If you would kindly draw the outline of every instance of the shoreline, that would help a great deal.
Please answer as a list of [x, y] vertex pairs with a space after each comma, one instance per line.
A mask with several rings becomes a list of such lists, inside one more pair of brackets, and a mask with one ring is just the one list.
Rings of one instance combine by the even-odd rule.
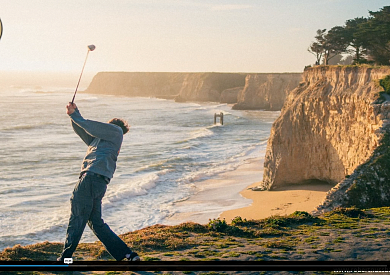
[[263, 219], [268, 217], [277, 215], [282, 216], [291, 214], [297, 211], [304, 211], [310, 213], [323, 201], [327, 192], [334, 186], [326, 183], [299, 184], [292, 186], [283, 187], [276, 190], [268, 191], [253, 191], [248, 188], [259, 186], [260, 182], [258, 182], [253, 184], [241, 192], [239, 193], [244, 197], [250, 199], [253, 201], [249, 206], [237, 209], [224, 211], [224, 212], [220, 214], [219, 218], [230, 221], [236, 217], [239, 216], [248, 220], [253, 219]]
[[[253, 219], [263, 219], [275, 215], [288, 215], [296, 211], [301, 211], [312, 212], [323, 200], [328, 192], [333, 186], [329, 184], [320, 184], [316, 182], [283, 187], [276, 190], [268, 191], [253, 191], [248, 189], [259, 185], [263, 176], [263, 166], [264, 158], [256, 157], [247, 159], [244, 164], [239, 166], [235, 170], [222, 173], [213, 178], [206, 180], [196, 185], [197, 192], [191, 196], [186, 200], [175, 203], [173, 206], [178, 211], [173, 215], [165, 219], [163, 224], [170, 225], [174, 225], [186, 222], [194, 222], [202, 224], [207, 224], [210, 219], [225, 219], [229, 224], [235, 217], [239, 216], [248, 220]], [[202, 210], [207, 205], [207, 210]]]
[[[196, 192], [187, 199], [179, 202], [174, 203], [172, 207], [176, 209], [176, 213], [164, 220], [163, 224], [170, 225], [176, 225], [185, 222], [194, 222], [202, 224], [207, 224], [209, 220], [218, 218], [223, 209], [232, 210], [242, 208], [250, 205], [252, 201], [241, 196], [240, 192], [255, 182], [262, 180], [263, 163], [264, 159], [259, 157], [253, 157], [245, 160], [244, 164], [240, 165], [234, 170], [221, 173], [211, 178], [196, 184]], [[207, 210], [202, 209], [207, 208]]]

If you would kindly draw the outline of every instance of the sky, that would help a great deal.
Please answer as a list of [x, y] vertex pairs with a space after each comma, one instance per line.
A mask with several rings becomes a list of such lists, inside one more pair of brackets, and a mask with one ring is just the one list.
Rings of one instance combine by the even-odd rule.
[[87, 54], [87, 46], [94, 43], [96, 50], [89, 53], [84, 73], [90, 76], [102, 71], [175, 72], [302, 72], [305, 66], [315, 62], [315, 57], [306, 50], [314, 39], [317, 29], [329, 29], [338, 25], [344, 25], [346, 20], [369, 15], [368, 11], [377, 11], [384, 6], [390, 5], [389, 1], [375, 0], [92, 0], [0, 0], [0, 18], [3, 24], [3, 34], [0, 40], [0, 72], [11, 71], [80, 73]]

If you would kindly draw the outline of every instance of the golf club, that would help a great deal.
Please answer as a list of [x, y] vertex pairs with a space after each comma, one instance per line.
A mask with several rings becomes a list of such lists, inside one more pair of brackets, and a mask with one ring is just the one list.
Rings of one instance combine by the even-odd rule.
[[3, 32], [3, 27], [1, 19], [0, 20], [0, 40]]
[[83, 67], [78, 81], [74, 94], [71, 104], [72, 103], [73, 105], [75, 97], [77, 92], [78, 87], [80, 83], [80, 82], [83, 72], [88, 56], [89, 52], [94, 50], [95, 48], [95, 46], [93, 45], [88, 45], [88, 49], [86, 58], [85, 59]]

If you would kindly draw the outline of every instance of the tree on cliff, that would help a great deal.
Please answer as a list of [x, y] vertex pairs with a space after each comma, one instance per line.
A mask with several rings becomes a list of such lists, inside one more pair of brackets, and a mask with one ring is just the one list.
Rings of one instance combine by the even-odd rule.
[[307, 50], [311, 53], [316, 56], [316, 65], [319, 65], [321, 61], [323, 54], [322, 39], [323, 41], [324, 34], [326, 31], [326, 29], [321, 30], [320, 28], [318, 31], [317, 29], [317, 36], [315, 37], [317, 41], [312, 43]]
[[329, 60], [338, 55], [346, 51], [347, 47], [348, 47], [348, 43], [345, 37], [345, 30], [344, 28], [340, 26], [336, 26], [329, 30], [327, 34], [325, 35], [324, 56], [324, 65], [328, 65]]
[[321, 59], [324, 65], [328, 65], [329, 60], [345, 51], [348, 45], [347, 41], [344, 37], [344, 28], [338, 26], [333, 28], [327, 32], [326, 29], [322, 29], [317, 30], [317, 34], [315, 37], [316, 41], [312, 43], [308, 49], [308, 51], [315, 55], [317, 60], [316, 59], [316, 64], [319, 66]]
[[339, 54], [353, 54], [355, 64], [366, 63], [374, 63], [380, 65], [390, 65], [390, 6], [385, 6], [380, 11], [376, 12], [369, 11], [370, 17], [366, 18], [360, 17], [346, 21], [345, 26], [335, 26], [326, 33], [326, 29], [318, 30], [315, 37], [316, 41], [311, 44], [307, 50], [316, 56], [316, 64], [320, 64], [321, 58], [324, 65], [327, 65], [330, 59]]
[[347, 49], [347, 53], [352, 54], [354, 58], [354, 63], [361, 63], [367, 59], [365, 59], [367, 52], [366, 48], [367, 44], [367, 40], [363, 34], [362, 36], [363, 30], [363, 25], [367, 22], [367, 18], [361, 17], [356, 18], [352, 19], [346, 21], [344, 36], [349, 46]]
[[377, 12], [369, 12], [371, 16], [366, 22], [362, 24], [362, 28], [358, 34], [358, 36], [364, 39], [365, 43], [368, 53], [371, 57], [377, 64], [384, 65], [390, 65], [390, 6], [386, 6]]

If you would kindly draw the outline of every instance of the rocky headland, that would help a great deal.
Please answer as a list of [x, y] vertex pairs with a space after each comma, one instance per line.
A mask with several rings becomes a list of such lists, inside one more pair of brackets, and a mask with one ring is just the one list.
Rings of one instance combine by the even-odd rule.
[[230, 73], [192, 73], [148, 72], [100, 72], [93, 79], [86, 91], [88, 93], [120, 95], [146, 97], [155, 97], [169, 99], [173, 99], [178, 102], [216, 102], [234, 104], [233, 109], [249, 109], [280, 110], [287, 96], [298, 84], [301, 80], [302, 74], [300, 73]]
[[317, 214], [341, 206], [354, 206], [365, 208], [390, 205], [390, 194], [389, 137], [390, 100], [379, 82], [390, 74], [390, 67], [348, 66], [318, 66], [313, 68], [308, 68], [304, 71], [303, 80], [288, 96], [282, 109], [280, 117], [274, 122], [268, 143], [264, 166], [264, 176], [262, 184], [257, 188], [273, 190], [285, 185], [298, 184], [310, 182], [326, 182], [335, 186], [327, 193], [325, 201], [317, 209]]

